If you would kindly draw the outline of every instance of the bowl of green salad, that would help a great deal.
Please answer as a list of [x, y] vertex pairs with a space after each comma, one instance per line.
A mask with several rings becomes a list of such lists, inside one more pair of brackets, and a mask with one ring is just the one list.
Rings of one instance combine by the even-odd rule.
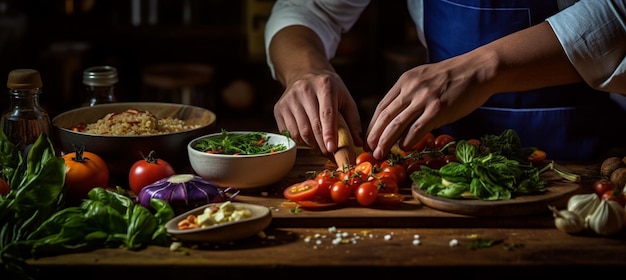
[[223, 131], [206, 135], [191, 140], [187, 146], [189, 160], [191, 167], [196, 174], [223, 187], [231, 187], [239, 189], [255, 189], [267, 187], [283, 179], [291, 170], [295, 163], [297, 150], [295, 141], [287, 135], [268, 132], [252, 131]]

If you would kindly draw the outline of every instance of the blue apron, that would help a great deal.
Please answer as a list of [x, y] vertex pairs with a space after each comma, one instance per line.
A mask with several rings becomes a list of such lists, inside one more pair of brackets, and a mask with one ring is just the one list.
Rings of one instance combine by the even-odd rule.
[[[487, 134], [499, 134], [506, 129], [513, 129], [520, 136], [523, 146], [532, 146], [545, 150], [551, 159], [566, 160], [588, 160], [597, 156], [616, 142], [616, 131], [623, 131], [626, 118], [622, 109], [611, 100], [608, 93], [595, 91], [584, 84], [567, 85], [522, 92], [499, 93], [493, 96], [481, 107], [462, 119], [441, 128], [440, 132], [450, 134], [458, 139], [478, 138]], [[466, 52], [504, 36], [539, 23], [558, 11], [557, 0], [495, 0], [491, 1], [471, 0], [424, 0], [424, 34], [428, 49], [430, 62], [437, 62]], [[616, 120], [622, 124], [620, 129], [616, 124]]]

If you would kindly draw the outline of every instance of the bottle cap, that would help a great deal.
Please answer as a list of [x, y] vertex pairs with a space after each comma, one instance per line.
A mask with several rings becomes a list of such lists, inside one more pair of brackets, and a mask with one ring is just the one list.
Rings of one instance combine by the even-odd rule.
[[83, 75], [83, 84], [90, 86], [110, 86], [118, 82], [118, 77], [117, 68], [110, 66], [94, 66], [96, 67], [91, 67], [84, 70]]
[[40, 74], [37, 70], [31, 69], [16, 69], [9, 72], [7, 83], [7, 87], [13, 89], [23, 89], [42, 88], [42, 82]]

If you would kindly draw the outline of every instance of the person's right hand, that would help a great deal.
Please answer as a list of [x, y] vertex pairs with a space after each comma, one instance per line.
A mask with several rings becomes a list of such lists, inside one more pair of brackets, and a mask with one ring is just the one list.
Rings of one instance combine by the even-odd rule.
[[362, 129], [357, 106], [345, 85], [336, 72], [324, 72], [317, 74], [308, 73], [294, 79], [292, 83], [287, 85], [283, 94], [274, 106], [274, 114], [279, 131], [288, 130], [294, 140], [299, 144], [306, 145], [330, 158], [337, 149], [338, 141], [338, 119], [340, 115], [344, 117], [356, 146], [362, 146], [361, 133]]

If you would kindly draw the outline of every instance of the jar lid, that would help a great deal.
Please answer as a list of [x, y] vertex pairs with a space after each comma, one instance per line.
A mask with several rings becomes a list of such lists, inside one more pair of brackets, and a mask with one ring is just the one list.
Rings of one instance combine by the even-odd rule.
[[110, 86], [118, 82], [118, 73], [116, 68], [111, 66], [94, 66], [96, 67], [91, 67], [84, 70], [83, 75], [83, 84], [91, 86]]
[[40, 74], [37, 70], [31, 69], [16, 69], [9, 72], [7, 83], [7, 87], [13, 89], [23, 89], [42, 88], [42, 82]]

